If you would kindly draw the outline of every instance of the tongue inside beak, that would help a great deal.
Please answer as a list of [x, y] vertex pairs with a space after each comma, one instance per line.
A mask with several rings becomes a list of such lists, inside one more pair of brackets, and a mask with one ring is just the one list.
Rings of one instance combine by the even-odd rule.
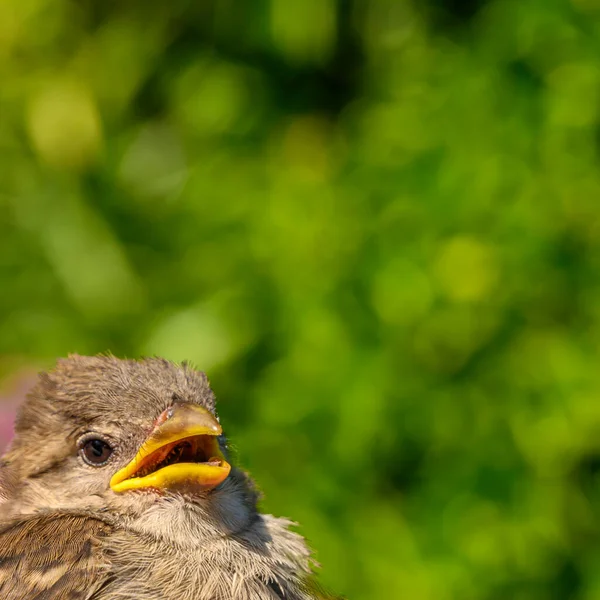
[[173, 489], [206, 490], [214, 488], [227, 478], [231, 468], [221, 452], [217, 438], [222, 432], [222, 428], [214, 416], [203, 407], [193, 404], [176, 404], [164, 412], [157, 421], [155, 428], [139, 449], [132, 461], [111, 477], [110, 486], [114, 492], [124, 492], [129, 490], [152, 489], [164, 490]]

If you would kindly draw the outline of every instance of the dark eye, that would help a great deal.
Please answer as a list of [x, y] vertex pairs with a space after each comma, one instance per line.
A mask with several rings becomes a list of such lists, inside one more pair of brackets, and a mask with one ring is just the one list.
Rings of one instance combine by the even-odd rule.
[[95, 466], [103, 466], [109, 459], [113, 451], [110, 445], [101, 439], [96, 438], [92, 438], [84, 441], [80, 449], [80, 453], [84, 461], [90, 465]]

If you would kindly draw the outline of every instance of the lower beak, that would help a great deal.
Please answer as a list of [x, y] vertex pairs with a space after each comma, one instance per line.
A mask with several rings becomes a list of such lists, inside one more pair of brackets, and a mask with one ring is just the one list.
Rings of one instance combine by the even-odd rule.
[[231, 467], [225, 460], [218, 443], [218, 437], [222, 432], [222, 428], [216, 419], [209, 411], [198, 405], [186, 403], [174, 405], [161, 414], [154, 429], [141, 446], [131, 462], [112, 476], [110, 484], [113, 491], [118, 492], [140, 489], [182, 489], [205, 490], [214, 488], [226, 479], [229, 474]]

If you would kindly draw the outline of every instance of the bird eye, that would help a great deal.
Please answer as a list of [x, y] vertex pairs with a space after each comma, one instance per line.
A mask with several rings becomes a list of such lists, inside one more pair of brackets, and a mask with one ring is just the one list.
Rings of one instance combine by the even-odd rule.
[[86, 463], [92, 466], [103, 466], [109, 459], [113, 451], [110, 445], [103, 440], [98, 438], [92, 438], [84, 441], [80, 450], [80, 454]]

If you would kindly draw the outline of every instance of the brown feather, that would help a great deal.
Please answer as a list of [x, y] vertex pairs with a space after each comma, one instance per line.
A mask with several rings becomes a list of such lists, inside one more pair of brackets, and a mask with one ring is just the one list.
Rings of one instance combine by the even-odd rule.
[[47, 600], [71, 599], [80, 600], [91, 598], [106, 582], [108, 571], [101, 547], [101, 539], [109, 534], [111, 529], [106, 523], [88, 516], [65, 513], [59, 514], [41, 515], [9, 522], [0, 526], [0, 597], [6, 600], [42, 599]]

